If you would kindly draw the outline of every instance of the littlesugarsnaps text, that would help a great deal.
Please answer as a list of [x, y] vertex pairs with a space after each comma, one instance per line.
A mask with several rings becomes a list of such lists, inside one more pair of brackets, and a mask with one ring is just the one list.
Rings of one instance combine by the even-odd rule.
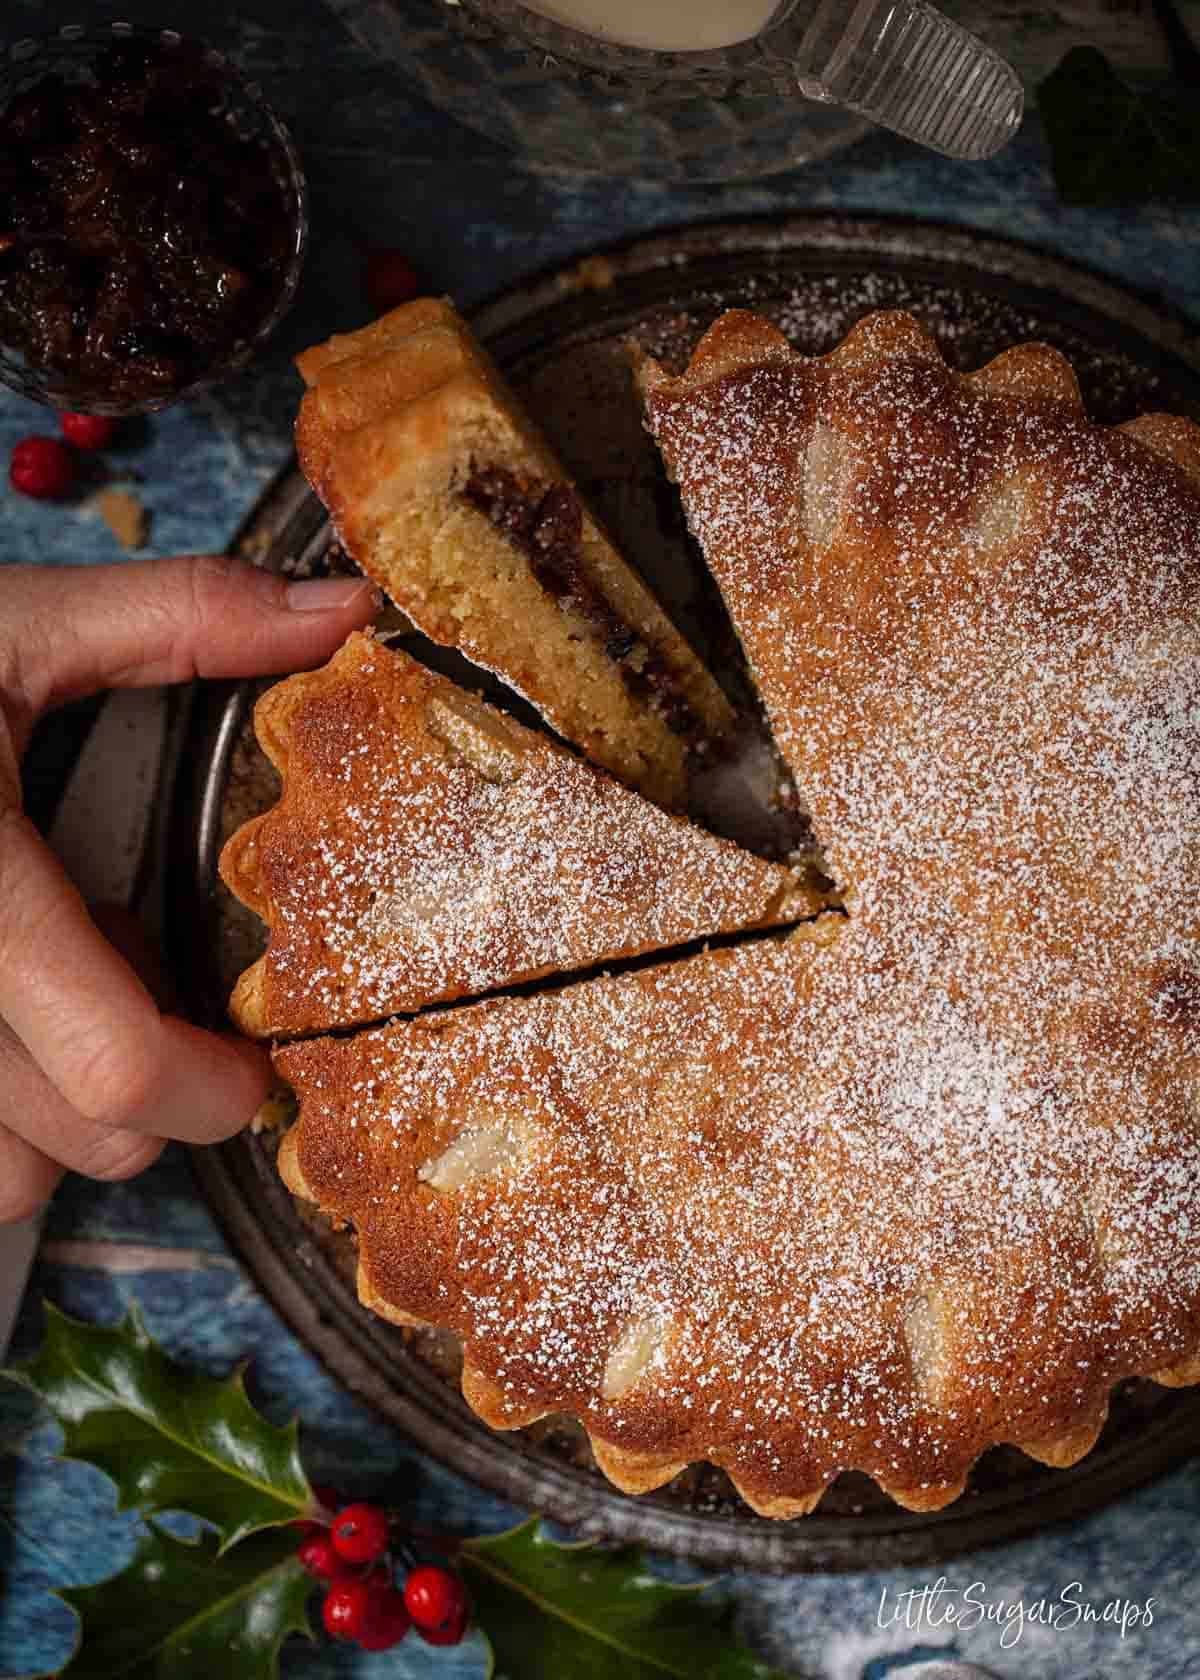
[[937, 1581], [898, 1593], [882, 1588], [876, 1622], [879, 1629], [900, 1628], [913, 1632], [946, 1630], [964, 1634], [988, 1623], [996, 1628], [1001, 1649], [1015, 1648], [1028, 1627], [1037, 1625], [1063, 1631], [1087, 1622], [1111, 1625], [1123, 1640], [1132, 1629], [1152, 1627], [1157, 1599], [1131, 1600], [1118, 1598], [1097, 1602], [1088, 1598], [1080, 1581], [1068, 1582], [1057, 1595], [1034, 1599], [991, 1597], [984, 1582], [977, 1580], [961, 1589], [949, 1587], [942, 1576]]

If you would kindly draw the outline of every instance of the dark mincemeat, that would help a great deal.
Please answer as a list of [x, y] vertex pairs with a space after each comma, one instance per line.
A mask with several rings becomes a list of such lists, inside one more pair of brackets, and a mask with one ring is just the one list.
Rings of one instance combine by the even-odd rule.
[[698, 735], [701, 726], [665, 659], [651, 649], [635, 664], [629, 657], [642, 644], [638, 635], [619, 615], [584, 571], [581, 563], [582, 507], [576, 492], [566, 484], [549, 484], [533, 477], [519, 477], [507, 468], [494, 465], [473, 468], [460, 494], [525, 555], [538, 582], [547, 593], [568, 604], [589, 622], [602, 642], [606, 656], [618, 665], [624, 685], [637, 698], [651, 703], [672, 732], [682, 737]]
[[196, 379], [262, 323], [276, 299], [290, 253], [291, 225], [284, 192], [262, 143], [241, 138], [221, 116], [222, 79], [197, 49], [120, 43], [105, 52], [95, 64], [95, 82], [73, 83], [49, 74], [14, 99], [0, 118], [0, 340], [23, 352], [30, 363], [71, 376], [114, 401], [134, 402], [171, 393]]

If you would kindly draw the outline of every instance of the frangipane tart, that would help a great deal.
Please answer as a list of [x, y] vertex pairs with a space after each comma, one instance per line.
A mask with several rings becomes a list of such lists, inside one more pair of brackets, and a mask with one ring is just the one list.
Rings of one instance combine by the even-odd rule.
[[977, 1454], [1005, 1441], [1050, 1464], [1071, 1464], [1095, 1441], [1113, 1382], [1135, 1374], [1174, 1384], [1200, 1380], [1200, 833], [1200, 432], [1186, 421], [1152, 415], [1111, 430], [1088, 423], [1069, 365], [1045, 346], [1021, 345], [972, 375], [954, 373], [911, 317], [868, 317], [830, 357], [800, 357], [768, 323], [741, 312], [719, 320], [678, 378], [642, 363], [648, 415], [848, 908], [776, 938], [276, 1052], [301, 1106], [280, 1158], [288, 1184], [359, 1230], [362, 1297], [386, 1316], [451, 1326], [466, 1340], [464, 1394], [498, 1428], [562, 1410], [583, 1420], [605, 1473], [631, 1491], [653, 1487], [696, 1458], [722, 1464], [755, 1509], [779, 1517], [810, 1510], [839, 1470], [862, 1469], [905, 1506], [931, 1509], [956, 1497]]

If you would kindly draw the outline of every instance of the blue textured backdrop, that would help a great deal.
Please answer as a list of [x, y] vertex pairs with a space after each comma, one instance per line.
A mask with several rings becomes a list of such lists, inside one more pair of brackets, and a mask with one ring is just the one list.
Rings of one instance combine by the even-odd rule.
[[[639, 232], [694, 220], [814, 207], [924, 215], [1015, 236], [1087, 263], [1200, 319], [1200, 268], [1196, 213], [1157, 208], [1126, 212], [1063, 211], [1055, 202], [1036, 122], [995, 162], [965, 169], [877, 135], [831, 161], [757, 184], [682, 190], [533, 174], [414, 100], [313, 0], [209, 0], [202, 29], [261, 80], [292, 125], [309, 170], [313, 199], [313, 254], [297, 309], [265, 365], [202, 401], [132, 428], [114, 464], [137, 478], [153, 519], [151, 553], [222, 548], [287, 454], [297, 384], [286, 363], [289, 350], [367, 315], [358, 287], [360, 244], [402, 246], [429, 284], [469, 304], [527, 274]], [[881, 1592], [892, 1615], [898, 1594], [929, 1583], [930, 1572], [775, 1580], [742, 1575], [724, 1583], [755, 1646], [798, 1676], [872, 1680], [950, 1646], [1003, 1676], [1069, 1680], [1132, 1676], [1163, 1680], [1200, 1676], [1200, 1608], [1193, 1599], [1200, 1468], [1194, 1464], [1072, 1528], [957, 1562], [944, 1571], [951, 1588], [981, 1580], [989, 1602], [1054, 1598], [1074, 1579], [1090, 1604], [1156, 1598], [1154, 1625], [1122, 1637], [1111, 1625], [1031, 1626], [1006, 1650], [993, 1623], [956, 1636], [952, 1627], [878, 1625]], [[136, 1295], [153, 1330], [173, 1352], [221, 1371], [246, 1354], [254, 1356], [253, 1389], [276, 1417], [298, 1412], [313, 1474], [358, 1493], [394, 1491], [422, 1522], [494, 1530], [518, 1514], [444, 1471], [343, 1393], [283, 1328], [232, 1258], [197, 1195], [184, 1157], [174, 1151], [138, 1182], [113, 1188], [71, 1183], [56, 1200], [18, 1332], [17, 1352], [36, 1345], [41, 1293], [82, 1316], [111, 1319]], [[71, 1646], [72, 1616], [46, 1589], [110, 1574], [129, 1555], [134, 1523], [114, 1515], [112, 1488], [88, 1468], [56, 1462], [54, 1431], [16, 1389], [0, 1386], [0, 1538], [0, 1676], [57, 1667]], [[121, 558], [107, 529], [80, 506], [40, 506], [6, 493], [0, 504], [0, 561], [101, 562]], [[288, 1649], [284, 1670], [299, 1675], [482, 1676], [483, 1653], [473, 1640], [453, 1654], [410, 1643], [383, 1657], [331, 1646]], [[196, 28], [197, 8], [172, 0], [153, 6], [75, 5], [8, 0], [3, 23], [11, 39], [87, 14]], [[19, 436], [46, 428], [48, 415], [15, 397], [0, 396], [0, 460]]]

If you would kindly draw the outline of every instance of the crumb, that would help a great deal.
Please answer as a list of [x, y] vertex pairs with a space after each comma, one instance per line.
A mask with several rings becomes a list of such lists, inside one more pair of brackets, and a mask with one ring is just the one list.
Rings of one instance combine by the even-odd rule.
[[584, 258], [572, 269], [559, 276], [558, 284], [564, 291], [605, 290], [612, 286], [616, 278], [616, 270], [611, 260], [604, 256], [597, 255]]
[[284, 1130], [295, 1118], [297, 1110], [296, 1100], [290, 1091], [280, 1088], [273, 1091], [256, 1112], [250, 1123], [250, 1131], [257, 1136], [264, 1131]]
[[119, 543], [127, 549], [139, 549], [145, 546], [149, 531], [150, 515], [141, 500], [130, 491], [117, 488], [104, 488], [93, 497], [92, 504]]
[[264, 558], [270, 549], [274, 539], [269, 529], [261, 528], [242, 539], [238, 545], [238, 552], [244, 558], [252, 561]]

